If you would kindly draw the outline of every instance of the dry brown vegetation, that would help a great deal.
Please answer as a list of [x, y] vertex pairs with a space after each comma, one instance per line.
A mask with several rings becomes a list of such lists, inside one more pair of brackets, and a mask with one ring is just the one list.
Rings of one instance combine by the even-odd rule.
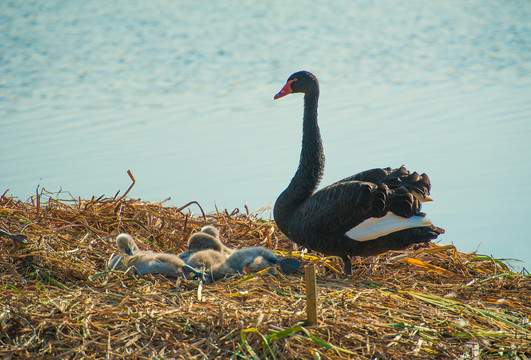
[[[64, 193], [54, 194], [41, 190], [35, 197], [22, 201], [4, 194], [0, 199], [0, 228], [9, 232], [27, 234], [29, 244], [17, 246], [7, 236], [0, 237], [0, 358], [63, 358], [294, 359], [309, 358], [320, 359], [438, 359], [531, 358], [531, 277], [510, 270], [503, 262], [489, 257], [459, 252], [452, 246], [431, 245], [355, 261], [354, 275], [348, 278], [342, 275], [340, 260], [301, 253], [273, 224], [247, 211], [234, 210], [204, 214], [197, 203], [188, 204], [182, 208], [118, 197], [83, 200]], [[120, 231], [133, 234], [143, 249], [176, 253], [185, 250], [188, 235], [207, 224], [213, 224], [221, 230], [222, 238], [230, 247], [266, 246], [281, 256], [299, 257], [317, 267], [318, 326], [306, 326], [304, 278], [302, 274], [288, 275], [253, 274], [234, 277], [206, 285], [190, 280], [169, 281], [152, 275], [137, 278], [106, 270], [106, 262], [115, 251], [114, 238]], [[191, 208], [200, 215], [190, 215]]]

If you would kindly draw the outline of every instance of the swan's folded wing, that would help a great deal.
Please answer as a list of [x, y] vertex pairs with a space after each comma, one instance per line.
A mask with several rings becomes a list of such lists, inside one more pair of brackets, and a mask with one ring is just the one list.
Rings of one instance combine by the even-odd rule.
[[376, 168], [364, 171], [340, 180], [335, 183], [330, 186], [332, 186], [343, 183], [354, 181], [369, 182], [376, 184], [381, 184], [386, 178], [393, 170], [389, 168]]
[[296, 217], [301, 219], [298, 223], [305, 224], [310, 228], [305, 230], [317, 233], [328, 233], [343, 234], [367, 219], [381, 212], [385, 205], [385, 196], [381, 194], [376, 185], [368, 182], [352, 181], [346, 181], [333, 184], [317, 192], [305, 202], [302, 206], [297, 209]]
[[331, 186], [352, 181], [370, 182], [379, 185], [384, 184], [391, 189], [397, 189], [400, 187], [404, 187], [420, 201], [422, 202], [434, 200], [430, 197], [431, 183], [427, 174], [420, 175], [416, 172], [412, 173], [403, 166], [399, 168], [393, 169], [389, 167], [385, 168], [377, 168], [364, 171], [341, 180], [333, 184]]

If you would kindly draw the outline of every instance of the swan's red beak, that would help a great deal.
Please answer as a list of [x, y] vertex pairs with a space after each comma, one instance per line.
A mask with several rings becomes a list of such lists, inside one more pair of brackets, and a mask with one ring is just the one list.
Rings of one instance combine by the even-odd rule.
[[295, 79], [291, 80], [289, 80], [279, 92], [274, 96], [274, 100], [278, 99], [292, 93], [291, 84]]

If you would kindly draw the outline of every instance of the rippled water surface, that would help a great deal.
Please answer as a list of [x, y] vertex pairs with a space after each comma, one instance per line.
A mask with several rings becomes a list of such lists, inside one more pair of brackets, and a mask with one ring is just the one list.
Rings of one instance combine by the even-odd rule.
[[130, 186], [126, 170], [131, 169], [137, 181], [130, 196], [156, 202], [171, 196], [170, 204], [182, 205], [191, 200], [199, 201], [205, 209], [242, 207], [246, 202], [251, 210], [272, 205], [297, 168], [301, 136], [302, 98], [296, 94], [274, 102], [272, 98], [292, 72], [304, 69], [316, 73], [321, 85], [319, 115], [327, 161], [323, 185], [371, 167], [406, 165], [410, 169], [430, 174], [435, 202], [423, 207], [433, 221], [447, 230], [440, 242], [453, 243], [461, 250], [522, 259], [529, 269], [531, 252], [528, 224], [531, 196], [528, 188], [531, 177], [531, 1], [481, 1], [407, 2], [388, 0], [365, 2], [338, 1], [319, 4], [309, 1], [228, 1], [207, 5], [193, 1], [71, 1], [56, 2], [38, 1], [0, 1], [0, 189], [24, 200], [34, 194], [38, 185], [51, 191], [66, 190], [77, 196], [111, 195]]

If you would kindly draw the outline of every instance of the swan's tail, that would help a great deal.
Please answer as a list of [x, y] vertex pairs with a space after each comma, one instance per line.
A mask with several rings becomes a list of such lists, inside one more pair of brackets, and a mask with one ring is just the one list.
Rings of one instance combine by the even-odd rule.
[[416, 172], [410, 173], [404, 166], [389, 172], [383, 181], [389, 188], [394, 189], [401, 187], [405, 187], [415, 198], [421, 202], [433, 201], [433, 199], [429, 196], [431, 187], [431, 183], [428, 175], [424, 173], [420, 175]]

